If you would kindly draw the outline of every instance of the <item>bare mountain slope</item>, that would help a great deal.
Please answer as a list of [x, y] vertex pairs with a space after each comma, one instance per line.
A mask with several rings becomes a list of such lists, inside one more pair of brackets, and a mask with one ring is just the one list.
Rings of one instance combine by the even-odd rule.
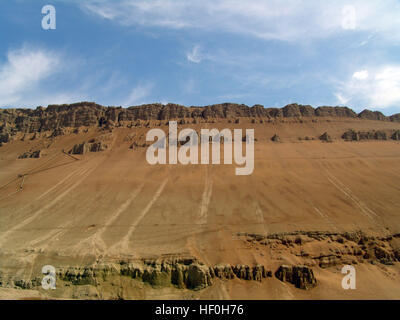
[[[156, 105], [123, 109], [90, 105], [75, 110], [70, 106], [55, 106], [34, 111], [2, 110], [0, 117], [3, 135], [8, 135], [0, 149], [0, 297], [33, 298], [43, 297], [104, 298], [244, 298], [261, 299], [400, 298], [400, 171], [399, 122], [366, 112], [356, 116], [349, 108], [315, 109], [297, 105], [274, 110], [255, 107], [221, 105], [204, 109]], [[156, 127], [168, 131], [167, 122], [177, 118], [180, 128], [255, 129], [255, 169], [251, 176], [235, 176], [235, 165], [149, 165], [146, 161], [146, 131]], [[57, 289], [46, 291], [41, 288], [42, 268], [50, 264], [57, 269]], [[341, 269], [347, 263], [357, 269], [357, 290], [343, 290]], [[345, 135], [351, 129], [354, 134]]]

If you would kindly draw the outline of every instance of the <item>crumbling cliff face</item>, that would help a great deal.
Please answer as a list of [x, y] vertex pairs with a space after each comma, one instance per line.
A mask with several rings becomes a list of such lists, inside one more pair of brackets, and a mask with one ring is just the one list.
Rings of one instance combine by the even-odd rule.
[[319, 117], [335, 117], [352, 118], [356, 118], [357, 114], [352, 110], [347, 107], [337, 107], [324, 106], [317, 108], [315, 111], [315, 115]]
[[360, 119], [375, 120], [385, 121], [389, 119], [385, 116], [385, 115], [378, 111], [373, 112], [369, 110], [363, 110], [358, 116]]
[[[301, 231], [293, 233], [264, 235], [248, 234], [240, 234], [238, 235], [247, 241], [259, 246], [277, 248], [272, 250], [281, 250], [290, 249], [296, 256], [301, 257], [305, 266], [317, 266], [321, 268], [328, 268], [339, 265], [364, 263], [390, 265], [400, 262], [400, 234], [396, 234], [384, 237], [368, 236], [361, 231], [349, 233], [315, 232], [302, 232]], [[314, 250], [316, 245], [323, 247], [324, 251]], [[281, 269], [278, 278], [282, 278], [282, 272], [289, 272]]]
[[94, 139], [87, 141], [74, 145], [70, 151], [68, 152], [71, 154], [85, 154], [89, 152], [99, 152], [107, 150], [109, 145], [108, 144], [112, 138], [112, 134], [103, 134]]
[[[123, 261], [98, 264], [93, 266], [73, 267], [58, 267], [56, 275], [57, 279], [68, 286], [70, 285], [81, 286], [85, 285], [98, 286], [106, 282], [111, 278], [119, 277], [122, 282], [132, 280], [143, 282], [156, 288], [167, 287], [174, 287], [178, 289], [195, 290], [201, 290], [213, 285], [216, 279], [225, 280], [239, 279], [249, 281], [256, 281], [261, 282], [264, 278], [273, 278], [273, 273], [264, 266], [260, 265], [251, 266], [247, 265], [239, 265], [233, 266], [229, 264], [221, 264], [214, 266], [208, 266], [192, 258], [168, 260], [161, 261], [149, 260]], [[311, 268], [304, 266], [281, 266], [275, 273], [277, 278], [282, 281], [292, 283], [297, 288], [306, 290], [314, 287], [318, 284]], [[32, 289], [41, 287], [41, 277], [35, 277], [31, 279], [26, 279], [11, 277], [0, 275], [0, 287], [11, 287], [25, 289]]]
[[60, 105], [50, 105], [46, 108], [39, 107], [34, 110], [30, 109], [0, 109], [0, 142], [8, 142], [11, 136], [17, 132], [32, 133], [46, 131], [54, 131], [56, 135], [63, 134], [62, 128], [75, 128], [95, 126], [101, 127], [122, 125], [127, 122], [141, 120], [198, 119], [222, 118], [224, 119], [245, 117], [252, 118], [274, 118], [285, 117], [289, 118], [298, 117], [331, 117], [354, 118], [387, 121], [400, 121], [400, 115], [394, 115], [390, 117], [386, 117], [379, 112], [374, 112], [366, 110], [357, 115], [354, 111], [346, 107], [329, 107], [325, 106], [314, 109], [312, 106], [306, 105], [291, 104], [281, 108], [265, 108], [261, 105], [249, 106], [230, 103], [219, 104], [202, 107], [187, 107], [175, 104], [150, 104], [126, 108], [118, 107], [105, 107], [92, 102], [80, 102], [80, 103]]
[[395, 131], [392, 135], [388, 134], [384, 131], [366, 131], [368, 132], [359, 131], [357, 132], [351, 129], [350, 129], [343, 134], [342, 138], [347, 141], [351, 141], [372, 140], [387, 140], [391, 138], [394, 140], [398, 140], [396, 138], [396, 133]]
[[40, 158], [41, 156], [41, 150], [37, 150], [35, 151], [29, 151], [25, 152], [19, 156], [19, 159], [34, 158]]
[[399, 122], [400, 120], [400, 113], [396, 113], [398, 114], [395, 114], [389, 117], [390, 121], [395, 122]]
[[[286, 283], [300, 290], [311, 290], [320, 284], [315, 271], [348, 265], [368, 264], [388, 266], [400, 263], [400, 233], [383, 237], [369, 236], [360, 231], [343, 233], [321, 232], [312, 231], [308, 232], [298, 232], [263, 235], [253, 234], [238, 234], [239, 238], [256, 246], [265, 247], [275, 258], [285, 252], [289, 253], [298, 263], [289, 264], [285, 261], [276, 260], [270, 265], [254, 265], [221, 263], [213, 266], [207, 265], [193, 257], [186, 257], [151, 259], [133, 259], [107, 260], [90, 265], [82, 266], [56, 266], [57, 288], [82, 287], [87, 286], [93, 288], [105, 288], [109, 285], [128, 286], [133, 283], [145, 284], [155, 288], [174, 288], [180, 290], [199, 291], [215, 285], [217, 281], [230, 281], [236, 279], [248, 281], [264, 282], [274, 278]], [[7, 288], [34, 289], [40, 289], [43, 275], [26, 278], [10, 273], [0, 271], [0, 287]], [[103, 298], [96, 293], [92, 298]]]
[[278, 279], [284, 282], [288, 282], [294, 284], [298, 288], [306, 290], [313, 288], [317, 285], [317, 281], [315, 277], [312, 269], [306, 266], [292, 266], [282, 265], [276, 272], [275, 274]]

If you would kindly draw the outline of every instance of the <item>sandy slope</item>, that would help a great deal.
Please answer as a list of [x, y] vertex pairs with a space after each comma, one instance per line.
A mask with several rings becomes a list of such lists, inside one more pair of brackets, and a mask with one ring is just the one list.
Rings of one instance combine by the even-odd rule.
[[[145, 159], [145, 149], [130, 150], [126, 136], [135, 129], [138, 136], [149, 129], [115, 128], [108, 151], [76, 156], [76, 160], [60, 151], [100, 134], [94, 127], [85, 134], [74, 134], [58, 137], [52, 141], [46, 138], [30, 141], [15, 141], [0, 148], [0, 268], [5, 273], [14, 273], [26, 278], [39, 274], [42, 265], [84, 265], [115, 258], [154, 258], [186, 255], [195, 257], [209, 265], [221, 263], [278, 265], [277, 258], [250, 247], [238, 237], [238, 233], [266, 234], [299, 231], [327, 231], [340, 232], [359, 230], [371, 235], [384, 236], [400, 233], [400, 143], [392, 141], [344, 142], [339, 137], [347, 129], [400, 129], [400, 124], [384, 121], [338, 120], [299, 123], [251, 124], [250, 121], [240, 124], [216, 123], [207, 127], [256, 128], [255, 169], [251, 176], [234, 176], [235, 165], [186, 166], [178, 165], [164, 165], [150, 166]], [[309, 292], [304, 292], [274, 279], [261, 284], [239, 280], [218, 283], [201, 292], [192, 293], [194, 298], [301, 298], [340, 298], [343, 293], [339, 285], [342, 276], [337, 269], [315, 271], [322, 285]], [[399, 263], [393, 266], [360, 265], [360, 279], [368, 279], [369, 285], [361, 284], [358, 291], [350, 298], [400, 298]], [[136, 297], [136, 292], [147, 292], [147, 297], [180, 297], [184, 294], [176, 288], [169, 292], [146, 288], [126, 293], [127, 297]], [[44, 158], [17, 160], [18, 155], [35, 146], [48, 146]], [[332, 144], [319, 141], [299, 141], [299, 137], [317, 137], [326, 131], [336, 139]], [[282, 139], [282, 143], [274, 143], [268, 140], [277, 132]], [[291, 262], [289, 252], [283, 252], [280, 261]], [[15, 179], [17, 175], [27, 173], [20, 191], [21, 179]]]

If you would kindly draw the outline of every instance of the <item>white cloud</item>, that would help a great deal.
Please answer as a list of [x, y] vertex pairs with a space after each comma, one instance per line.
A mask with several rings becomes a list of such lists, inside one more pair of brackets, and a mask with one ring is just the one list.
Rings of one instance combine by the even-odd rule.
[[371, 97], [373, 104], [385, 106], [391, 106], [395, 104], [400, 104], [400, 66], [389, 66], [391, 67], [386, 67], [378, 72], [375, 77], [375, 90], [372, 92]]
[[58, 56], [41, 50], [32, 50], [24, 47], [20, 49], [9, 51], [7, 58], [7, 62], [0, 66], [0, 100], [3, 105], [10, 105], [18, 103], [24, 100], [26, 93], [35, 89], [36, 89], [40, 82], [54, 74], [58, 69], [60, 65], [60, 60]]
[[353, 74], [353, 78], [359, 80], [364, 80], [368, 78], [369, 74], [367, 70], [360, 70], [362, 71], [358, 71]]
[[250, 1], [236, 0], [133, 0], [92, 0], [81, 5], [85, 10], [96, 14], [103, 18], [112, 20], [125, 25], [136, 25], [148, 27], [159, 27], [175, 29], [189, 28], [249, 35], [265, 39], [276, 39], [290, 41], [325, 38], [335, 34], [346, 32], [363, 31], [370, 33], [375, 32], [382, 38], [400, 40], [400, 21], [398, 14], [400, 7], [400, 2], [396, 0], [353, 0], [350, 7], [347, 0], [328, 1], [310, 0], [306, 1], [292, 0], [254, 0]]
[[130, 93], [128, 97], [122, 105], [125, 107], [128, 107], [133, 105], [137, 105], [145, 103], [144, 99], [149, 96], [153, 87], [153, 84], [147, 84], [145, 85], [139, 85], [133, 88]]
[[187, 60], [194, 63], [200, 63], [202, 61], [202, 57], [200, 53], [200, 47], [196, 45], [191, 51], [187, 53]]
[[[9, 51], [5, 62], [0, 65], [0, 107], [35, 107], [39, 105], [46, 106], [50, 104], [61, 104], [82, 101], [105, 100], [98, 94], [89, 94], [98, 86], [99, 75], [85, 75], [82, 79], [82, 61], [72, 59], [54, 51], [48, 51], [43, 49], [26, 46], [22, 46], [21, 48]], [[150, 94], [154, 84], [148, 83], [149, 84], [139, 85], [133, 88], [121, 105], [128, 106], [144, 103], [144, 99]], [[102, 93], [110, 94], [110, 92], [115, 91], [116, 86], [120, 86], [125, 83], [119, 80], [121, 75], [113, 73], [107, 82], [102, 84]], [[71, 81], [71, 79], [79, 79], [78, 88], [77, 89], [65, 86], [66, 81]], [[115, 103], [115, 94], [111, 104]]]
[[393, 107], [400, 104], [400, 65], [387, 65], [389, 66], [375, 67], [354, 73], [352, 77], [339, 85], [340, 91], [336, 96], [339, 102], [343, 104], [350, 102], [353, 105], [358, 105], [363, 104], [373, 108], [382, 108]]
[[[61, 55], [56, 52], [35, 48], [27, 46], [23, 46], [18, 49], [10, 50], [7, 55], [7, 60], [2, 64], [0, 64], [0, 99], [1, 107], [7, 106], [18, 107], [34, 107], [38, 105], [44, 105], [56, 103], [68, 103], [83, 100], [83, 95], [66, 92], [56, 92], [49, 89], [46, 85], [53, 76], [62, 74], [65, 69], [64, 60]], [[71, 65], [68, 69], [71, 70]]]

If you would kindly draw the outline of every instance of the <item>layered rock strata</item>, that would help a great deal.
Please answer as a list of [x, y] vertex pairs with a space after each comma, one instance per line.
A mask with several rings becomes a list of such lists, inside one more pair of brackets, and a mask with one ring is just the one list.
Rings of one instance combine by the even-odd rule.
[[60, 105], [50, 105], [46, 108], [40, 107], [33, 109], [0, 109], [0, 142], [8, 142], [11, 136], [17, 132], [32, 133], [46, 131], [54, 131], [54, 136], [63, 135], [63, 128], [75, 128], [96, 126], [101, 127], [110, 127], [124, 125], [137, 125], [139, 121], [179, 119], [185, 122], [192, 122], [196, 119], [235, 119], [234, 123], [239, 123], [240, 118], [244, 117], [256, 119], [261, 118], [269, 119], [278, 118], [331, 117], [377, 120], [399, 122], [400, 118], [399, 114], [387, 117], [380, 113], [366, 110], [357, 115], [354, 111], [346, 107], [333, 107], [323, 106], [315, 109], [308, 105], [291, 104], [281, 108], [266, 108], [260, 105], [250, 106], [228, 103], [199, 107], [187, 107], [175, 104], [150, 104], [126, 108], [118, 107], [105, 107], [92, 102], [80, 102], [80, 103]]

